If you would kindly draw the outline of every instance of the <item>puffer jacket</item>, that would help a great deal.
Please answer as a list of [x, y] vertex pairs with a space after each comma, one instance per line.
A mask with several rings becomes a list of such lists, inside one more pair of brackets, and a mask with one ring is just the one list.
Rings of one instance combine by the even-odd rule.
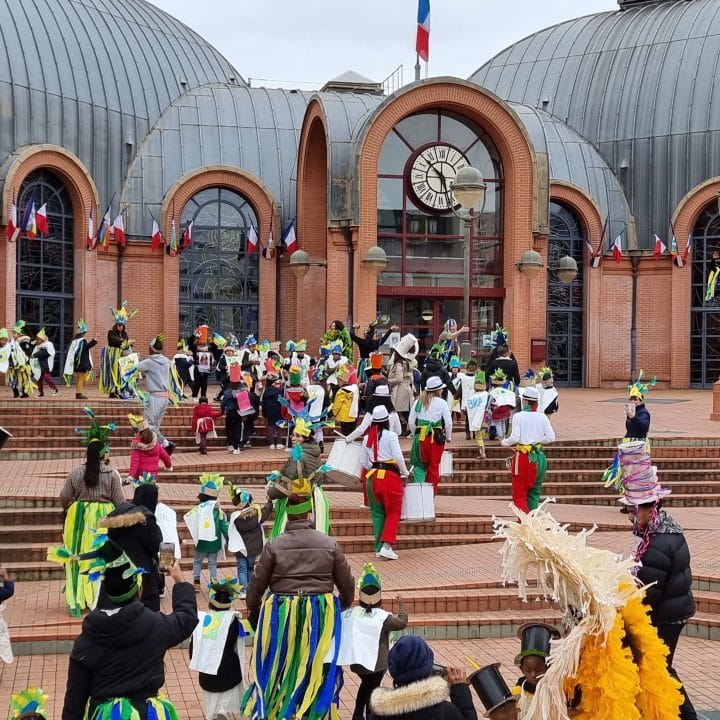
[[166, 469], [172, 467], [172, 461], [164, 447], [155, 439], [150, 443], [146, 444], [138, 442], [133, 442], [130, 458], [130, 466], [128, 472], [129, 476], [136, 479], [144, 472], [155, 474], [159, 473], [159, 467], [161, 460]]
[[687, 619], [695, 613], [695, 606], [692, 590], [692, 575], [690, 565], [690, 552], [681, 527], [665, 511], [661, 509], [658, 528], [653, 532], [648, 546], [642, 557], [637, 577], [644, 584], [657, 583], [646, 590], [645, 603], [650, 606], [652, 623], [657, 626]]
[[[303, 476], [307, 478], [322, 465], [321, 454], [319, 446], [314, 440], [309, 439], [302, 443], [302, 447], [303, 453], [301, 463]], [[294, 480], [298, 478], [298, 463], [291, 455], [279, 473], [290, 481]], [[267, 491], [268, 498], [275, 500], [285, 497], [289, 494], [289, 484], [285, 480], [281, 480], [282, 488], [278, 487], [278, 483], [270, 486]], [[312, 483], [319, 484], [320, 478], [316, 477]]]
[[370, 701], [371, 711], [367, 720], [377, 720], [381, 718], [390, 717], [405, 720], [477, 720], [477, 714], [474, 708], [468, 685], [462, 683], [449, 686], [444, 678], [437, 676], [433, 676], [404, 686], [393, 688], [380, 687], [373, 691]]
[[355, 589], [353, 576], [344, 554], [334, 539], [314, 529], [310, 520], [288, 520], [284, 533], [266, 544], [255, 566], [254, 572], [247, 588], [246, 605], [250, 613], [258, 611], [266, 589], [275, 594], [286, 595], [306, 594], [311, 595], [330, 593], [337, 587], [342, 608], [347, 609], [353, 603]]
[[142, 720], [147, 718], [146, 706], [143, 700], [156, 695], [165, 682], [164, 661], [165, 652], [189, 637], [198, 621], [194, 587], [188, 583], [174, 584], [172, 592], [172, 614], [168, 615], [147, 610], [137, 599], [123, 606], [114, 615], [103, 609], [95, 609], [84, 619], [81, 634], [74, 643], [69, 662], [67, 686], [61, 720], [76, 720], [85, 717], [86, 703], [90, 701], [87, 717], [92, 716], [96, 707], [106, 700], [118, 697], [132, 698]]
[[255, 557], [260, 554], [263, 546], [263, 539], [262, 524], [269, 518], [273, 508], [273, 503], [269, 500], [265, 505], [260, 508], [258, 504], [253, 504], [241, 510], [239, 515], [235, 518], [234, 523], [235, 527], [245, 543], [247, 557]]

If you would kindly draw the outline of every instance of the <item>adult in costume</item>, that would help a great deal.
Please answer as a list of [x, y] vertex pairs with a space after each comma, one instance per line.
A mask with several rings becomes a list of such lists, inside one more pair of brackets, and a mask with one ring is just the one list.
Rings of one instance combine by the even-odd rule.
[[408, 426], [413, 435], [410, 460], [414, 467], [414, 482], [431, 482], [436, 496], [439, 479], [439, 465], [446, 442], [451, 442], [453, 425], [449, 407], [443, 397], [445, 386], [439, 377], [433, 375], [428, 380], [419, 400], [414, 404], [410, 413]]
[[39, 397], [44, 397], [44, 384], [46, 383], [51, 390], [53, 396], [58, 395], [59, 391], [52, 376], [56, 351], [54, 345], [47, 336], [43, 327], [36, 333], [35, 346], [31, 355], [30, 361], [34, 376], [38, 383]]
[[547, 416], [537, 411], [538, 405], [538, 392], [534, 385], [523, 389], [521, 399], [524, 408], [513, 416], [511, 435], [500, 442], [505, 446], [515, 446], [511, 464], [512, 502], [525, 513], [538, 507], [541, 489], [547, 470], [547, 460], [541, 445], [554, 442], [555, 434]]
[[10, 709], [9, 720], [47, 720], [48, 716], [45, 706], [48, 700], [48, 697], [41, 688], [31, 686], [19, 693], [12, 695], [10, 701]]
[[73, 645], [69, 661], [67, 686], [61, 720], [115, 720], [153, 720], [157, 718], [176, 720], [178, 716], [171, 703], [158, 692], [165, 683], [165, 652], [188, 638], [198, 622], [196, 602], [192, 586], [185, 582], [177, 561], [170, 569], [170, 575], [175, 582], [172, 592], [172, 613], [167, 615], [147, 609], [138, 599], [142, 569], [137, 568], [117, 544], [109, 540], [96, 551], [98, 567], [94, 572], [102, 577], [102, 591], [99, 607], [91, 612], [83, 623], [82, 632]]
[[[350, 607], [354, 598], [354, 580], [344, 554], [334, 539], [314, 529], [308, 516], [312, 509], [310, 489], [307, 485], [287, 498], [288, 521], [284, 533], [265, 545], [247, 589], [246, 602], [251, 623], [256, 629], [250, 669], [250, 684], [241, 707], [243, 715], [254, 719], [275, 718], [309, 718], [315, 720], [339, 718], [339, 694], [343, 674], [337, 663], [340, 644], [341, 611]], [[336, 587], [340, 596], [332, 594]]]
[[62, 562], [65, 566], [65, 596], [71, 616], [80, 616], [82, 609], [94, 607], [97, 591], [97, 583], [91, 582], [86, 574], [88, 563], [79, 560], [78, 556], [89, 551], [95, 540], [95, 531], [100, 520], [125, 501], [121, 478], [118, 472], [109, 466], [110, 449], [108, 443], [108, 433], [116, 428], [114, 424], [100, 425], [91, 409], [85, 407], [84, 412], [90, 417], [91, 423], [88, 429], [75, 428], [83, 437], [83, 443], [87, 448], [85, 463], [71, 471], [67, 477], [59, 496], [65, 516], [63, 535], [64, 549], [58, 554], [51, 549], [49, 559]]
[[378, 314], [375, 320], [370, 322], [362, 338], [353, 331], [359, 330], [361, 326], [357, 323], [353, 325], [353, 330], [349, 334], [351, 339], [358, 347], [360, 355], [360, 360], [358, 364], [358, 376], [360, 384], [366, 382], [366, 373], [372, 353], [376, 353], [387, 340], [392, 333], [400, 330], [399, 325], [392, 325], [378, 338], [375, 337], [377, 326], [382, 318], [386, 323], [389, 318]]
[[132, 343], [126, 330], [127, 320], [135, 316], [139, 312], [137, 308], [127, 309], [128, 301], [123, 301], [119, 309], [109, 308], [115, 319], [114, 326], [107, 332], [107, 347], [101, 350], [101, 366], [99, 381], [99, 388], [100, 392], [107, 395], [111, 398], [120, 398], [124, 390], [123, 375], [120, 362], [121, 357], [132, 352]]
[[490, 377], [498, 370], [502, 370], [507, 380], [512, 383], [512, 389], [516, 388], [520, 385], [521, 381], [519, 370], [516, 360], [512, 356], [508, 344], [500, 344], [497, 348], [497, 355], [486, 367], [486, 376]]
[[25, 332], [25, 321], [19, 319], [12, 330], [11, 336], [7, 375], [8, 382], [12, 388], [14, 397], [28, 398], [36, 388], [28, 357], [32, 351], [32, 344], [30, 338]]
[[0, 330], [0, 373], [6, 375], [9, 367], [10, 349], [11, 350], [9, 333], [7, 328], [2, 327]]
[[352, 720], [364, 720], [369, 709], [369, 702], [372, 692], [379, 687], [387, 669], [389, 644], [389, 633], [403, 630], [408, 624], [408, 615], [402, 599], [398, 596], [399, 610], [397, 616], [382, 608], [381, 578], [372, 563], [366, 563], [358, 583], [359, 595], [359, 606], [343, 611], [341, 641], [338, 665], [350, 665], [351, 670], [360, 677]]
[[625, 437], [627, 439], [646, 440], [650, 428], [651, 416], [645, 405], [644, 400], [645, 395], [650, 388], [656, 384], [656, 379], [654, 376], [647, 382], [643, 381], [643, 371], [641, 370], [636, 381], [632, 385], [628, 386], [628, 392], [629, 398], [625, 408], [626, 417], [625, 424], [626, 428]]
[[458, 339], [460, 335], [469, 332], [469, 326], [458, 327], [456, 319], [448, 319], [445, 323], [442, 331], [437, 342], [440, 346], [440, 356], [445, 364], [449, 363], [451, 357], [460, 355]]
[[391, 392], [392, 403], [401, 418], [406, 423], [414, 399], [413, 380], [413, 362], [418, 354], [419, 346], [417, 339], [413, 334], [405, 334], [393, 349], [387, 364], [388, 382]]
[[667, 671], [668, 649], [651, 623], [644, 597], [649, 588], [640, 586], [634, 574], [637, 564], [633, 558], [623, 559], [613, 552], [588, 546], [587, 539], [593, 530], [584, 530], [573, 536], [547, 512], [547, 502], [527, 515], [515, 510], [519, 522], [504, 519], [498, 522], [496, 534], [506, 540], [501, 552], [503, 581], [518, 584], [519, 597], [526, 601], [529, 588], [559, 603], [567, 635], [551, 644], [547, 670], [533, 695], [519, 695], [518, 704], [522, 720], [567, 720], [571, 717], [587, 720], [677, 720], [683, 699], [678, 681]]
[[93, 362], [90, 350], [98, 343], [95, 338], [88, 341], [86, 337], [88, 327], [82, 317], [77, 324], [78, 331], [73, 338], [67, 353], [64, 371], [66, 383], [70, 384], [74, 375], [76, 390], [75, 398], [83, 400], [89, 399], [83, 393], [84, 386], [87, 376], [93, 370]]
[[389, 429], [389, 414], [386, 407], [379, 405], [372, 410], [372, 424], [363, 441], [362, 454], [362, 465], [365, 470], [365, 480], [374, 533], [376, 556], [395, 561], [400, 558], [392, 547], [396, 543], [402, 505], [403, 491], [403, 481], [409, 473], [402, 454], [397, 433]]
[[342, 354], [351, 361], [353, 356], [352, 349], [352, 340], [349, 332], [343, 322], [339, 320], [333, 320], [329, 328], [322, 337], [321, 345], [333, 345], [337, 342], [340, 342], [342, 349]]

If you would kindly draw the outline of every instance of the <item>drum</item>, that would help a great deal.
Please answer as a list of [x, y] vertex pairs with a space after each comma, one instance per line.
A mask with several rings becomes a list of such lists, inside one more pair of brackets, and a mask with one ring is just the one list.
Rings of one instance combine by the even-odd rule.
[[439, 468], [439, 472], [440, 476], [445, 477], [452, 477], [453, 473], [453, 456], [452, 451], [444, 450], [441, 457]]
[[346, 443], [345, 440], [340, 438], [334, 442], [329, 455], [327, 464], [334, 469], [325, 475], [332, 481], [339, 483], [354, 490], [358, 490], [358, 484], [361, 477], [362, 468], [361, 461], [361, 452], [362, 446], [357, 442]]
[[433, 491], [433, 487], [431, 483], [416, 483], [412, 482], [405, 485], [404, 488], [400, 520], [408, 522], [417, 522], [431, 520], [435, 520], [435, 511]]

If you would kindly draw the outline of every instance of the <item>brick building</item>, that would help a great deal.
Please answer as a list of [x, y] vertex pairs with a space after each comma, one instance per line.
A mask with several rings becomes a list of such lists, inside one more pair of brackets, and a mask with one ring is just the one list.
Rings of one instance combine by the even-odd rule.
[[[429, 347], [447, 318], [463, 319], [464, 284], [469, 284], [471, 345], [482, 355], [484, 337], [498, 321], [508, 328], [520, 367], [550, 363], [562, 383], [587, 386], [622, 385], [641, 367], [674, 387], [707, 386], [720, 375], [720, 315], [703, 294], [713, 249], [720, 248], [720, 104], [715, 98], [715, 68], [720, 58], [720, 19], [715, 0], [619, 0], [619, 10], [571, 20], [539, 32], [509, 47], [465, 79], [442, 77], [412, 83], [387, 96], [380, 86], [350, 72], [314, 92], [249, 87], [235, 68], [190, 29], [143, 0], [125, 0], [122, 15], [102, 1], [26, 0], [0, 6], [5, 56], [0, 64], [0, 173], [3, 225], [13, 207], [48, 204], [49, 237], [0, 243], [0, 326], [23, 317], [34, 330], [43, 325], [59, 350], [65, 351], [79, 316], [100, 339], [113, 322], [107, 308], [123, 298], [141, 309], [128, 328], [138, 343], [161, 331], [172, 338], [205, 321], [220, 331], [271, 339], [308, 337], [311, 351], [332, 319], [368, 321], [380, 310]], [[465, 261], [465, 223], [453, 210], [449, 184], [465, 164], [479, 169], [487, 187], [470, 229], [470, 265]], [[287, 253], [248, 253], [248, 237], [256, 230], [263, 250], [294, 221], [300, 247], [313, 263], [301, 280], [292, 274]], [[89, 214], [96, 232], [109, 206], [111, 218], [122, 212], [129, 245], [86, 252]], [[192, 224], [192, 246], [176, 256], [150, 250], [153, 219], [157, 219], [167, 242]], [[669, 246], [674, 231], [680, 256], [692, 237], [690, 261], [684, 268], [652, 255], [656, 233]], [[377, 278], [362, 262], [376, 244], [385, 250], [387, 265]], [[542, 269], [531, 277], [517, 267], [529, 249], [539, 253]], [[30, 52], [22, 27], [45, 27], [47, 39]], [[556, 273], [565, 255], [577, 261], [578, 273], [569, 284]], [[616, 237], [623, 248], [622, 262], [614, 262], [610, 248]], [[603, 258], [598, 268], [590, 267], [590, 249]], [[97, 37], [106, 39], [103, 53], [94, 51]]]

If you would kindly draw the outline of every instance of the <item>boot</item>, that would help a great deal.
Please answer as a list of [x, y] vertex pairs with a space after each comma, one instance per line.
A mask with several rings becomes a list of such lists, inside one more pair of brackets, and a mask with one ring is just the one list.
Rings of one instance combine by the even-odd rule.
[[13, 387], [12, 389], [13, 393], [13, 397], [16, 398], [20, 397], [20, 393], [17, 387]]

